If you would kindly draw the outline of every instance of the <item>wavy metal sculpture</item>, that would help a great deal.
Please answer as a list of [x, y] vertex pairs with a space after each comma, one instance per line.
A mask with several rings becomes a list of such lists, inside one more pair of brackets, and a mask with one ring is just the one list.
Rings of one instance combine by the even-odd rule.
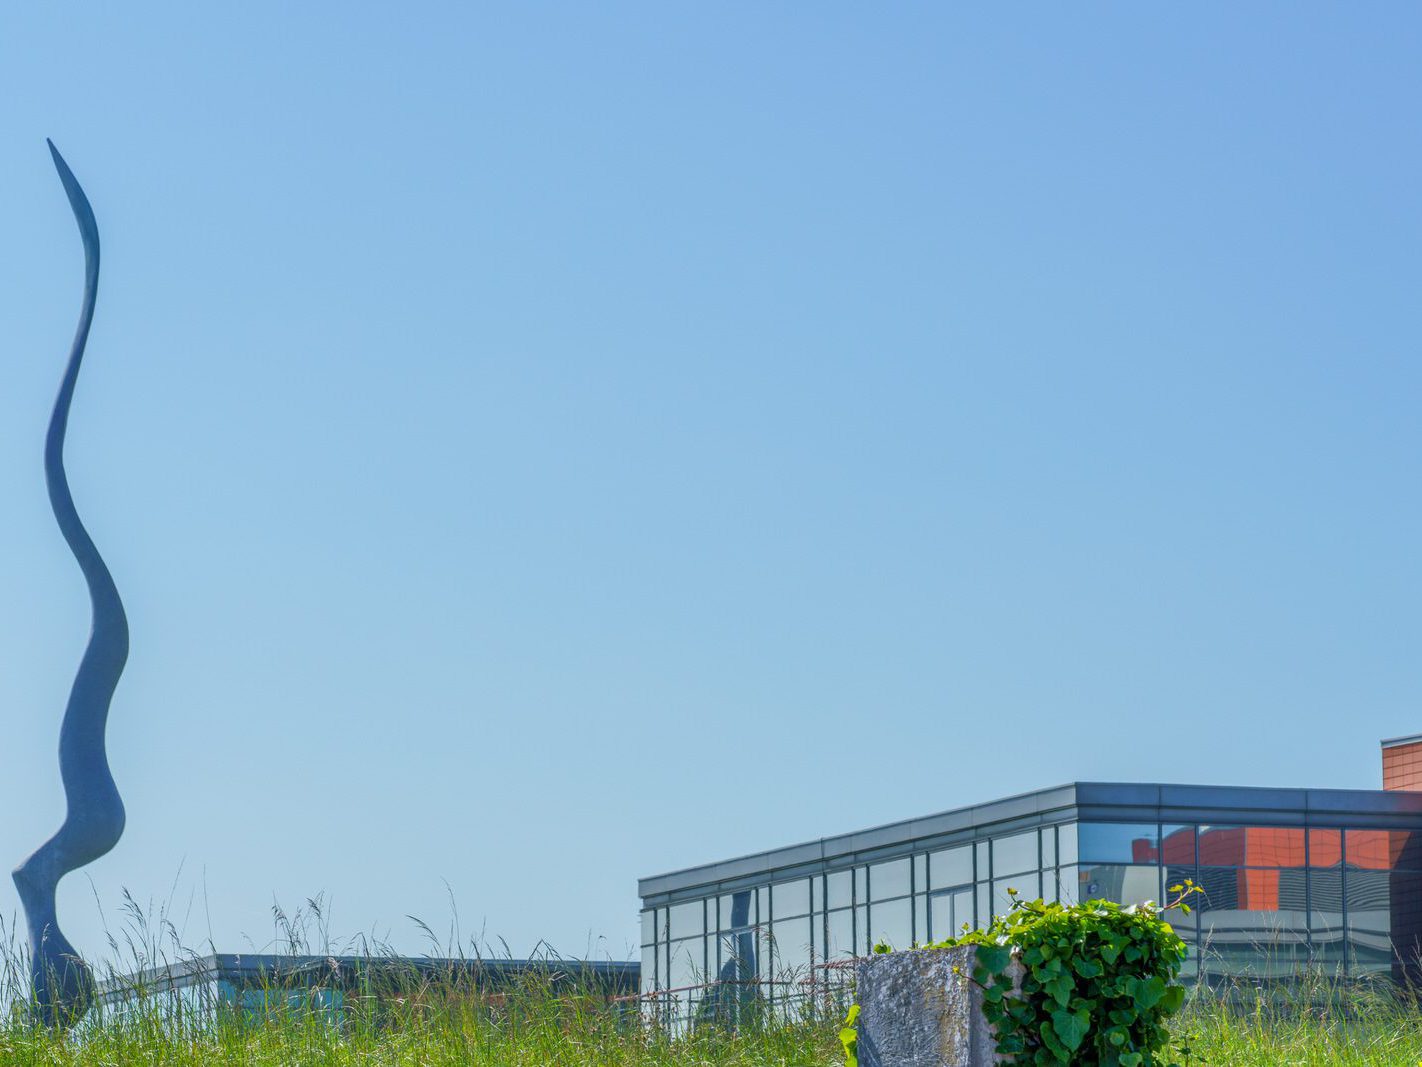
[[60, 829], [12, 873], [27, 918], [33, 1000], [46, 1026], [66, 1026], [83, 1010], [93, 986], [92, 972], [59, 929], [56, 914], [56, 887], [62, 876], [106, 854], [119, 841], [125, 825], [125, 811], [106, 758], [105, 729], [111, 700], [127, 658], [129, 637], [125, 612], [110, 573], [75, 510], [63, 462], [63, 451], [70, 407], [94, 311], [101, 254], [96, 220], [83, 190], [53, 143], [47, 142], [80, 230], [86, 261], [84, 297], [75, 337], [48, 428], [44, 457], [47, 488], [57, 522], [84, 575], [92, 603], [92, 634], [75, 677], [61, 727], [59, 762], [68, 811]]

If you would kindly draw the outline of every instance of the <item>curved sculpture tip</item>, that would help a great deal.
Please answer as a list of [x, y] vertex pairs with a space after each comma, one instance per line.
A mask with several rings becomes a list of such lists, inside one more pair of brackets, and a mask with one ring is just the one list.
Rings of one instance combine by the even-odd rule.
[[97, 224], [90, 204], [77, 179], [59, 151], [51, 140], [46, 137], [46, 142], [78, 223], [85, 246], [91, 245], [98, 247], [98, 233]]

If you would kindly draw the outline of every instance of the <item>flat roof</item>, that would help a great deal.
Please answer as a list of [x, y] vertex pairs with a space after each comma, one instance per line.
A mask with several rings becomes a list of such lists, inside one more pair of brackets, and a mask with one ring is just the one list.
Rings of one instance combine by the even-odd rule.
[[1218, 786], [1148, 783], [1076, 782], [917, 818], [639, 879], [639, 895], [647, 906], [764, 883], [771, 876], [791, 877], [883, 859], [996, 834], [1073, 821], [1148, 821], [1228, 824], [1239, 822], [1294, 826], [1378, 828], [1422, 828], [1422, 792]]
[[100, 999], [121, 998], [139, 990], [148, 993], [178, 989], [208, 980], [221, 979], [239, 984], [268, 982], [303, 982], [313, 978], [339, 985], [357, 981], [362, 975], [388, 974], [396, 978], [407, 973], [437, 980], [442, 977], [478, 978], [496, 983], [529, 974], [585, 979], [635, 987], [638, 981], [640, 962], [546, 958], [523, 959], [456, 957], [419, 957], [364, 955], [296, 955], [261, 953], [215, 953], [187, 958], [98, 982], [97, 993]]
[[1381, 747], [1385, 749], [1387, 748], [1422, 742], [1422, 733], [1381, 740]]

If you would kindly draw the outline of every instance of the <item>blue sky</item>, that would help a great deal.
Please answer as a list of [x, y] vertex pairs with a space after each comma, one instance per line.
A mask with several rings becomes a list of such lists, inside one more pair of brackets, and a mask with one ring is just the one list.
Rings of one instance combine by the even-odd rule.
[[[1414, 5], [952, 8], [941, 5], [191, 5], [18, 5], [0, 17], [0, 515], [0, 861], [16, 863], [58, 825], [57, 724], [88, 627], [84, 586], [48, 512], [39, 455], [79, 304], [81, 245], [43, 142], [53, 137], [88, 190], [106, 243], [100, 302], [67, 450], [75, 497], [127, 600], [134, 647], [110, 717], [111, 761], [128, 805], [129, 830], [115, 851], [61, 886], [61, 915], [75, 944], [97, 956], [124, 889], [170, 911], [187, 942], [238, 951], [271, 941], [271, 904], [327, 893], [333, 929], [424, 947], [411, 915], [527, 950], [542, 937], [564, 952], [631, 956], [638, 876], [1081, 778], [1374, 788], [1378, 738], [1422, 730], [1419, 416], [1422, 256], [1421, 13]], [[6, 879], [0, 913], [19, 908]]]

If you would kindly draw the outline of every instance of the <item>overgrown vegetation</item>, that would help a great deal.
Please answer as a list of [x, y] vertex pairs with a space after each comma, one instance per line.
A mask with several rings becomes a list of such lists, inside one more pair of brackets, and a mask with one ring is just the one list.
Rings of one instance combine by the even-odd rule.
[[[999, 1048], [1014, 1064], [1037, 1067], [1074, 1064], [1092, 1067], [1165, 1067], [1190, 1059], [1189, 1045], [1176, 1045], [1165, 1023], [1184, 1003], [1185, 989], [1177, 980], [1188, 949], [1153, 903], [1127, 906], [1094, 899], [1074, 904], [1014, 899], [1012, 908], [983, 929], [964, 931], [960, 936], [925, 946], [928, 950], [970, 945], [976, 948], [973, 979], [982, 988], [984, 1013], [998, 1037]], [[857, 1039], [853, 1011], [841, 1036], [850, 1067], [855, 1067]], [[1189, 914], [1187, 899], [1198, 890], [1189, 882], [1171, 889], [1177, 895], [1166, 908]], [[892, 951], [882, 944], [875, 951]]]
[[[0, 1064], [54, 1067], [191, 1067], [228, 1064], [258, 1067], [305, 1065], [528, 1067], [550, 1065], [621, 1067], [835, 1067], [844, 1062], [833, 1021], [824, 1018], [764, 1019], [739, 1030], [708, 1024], [677, 1036], [641, 1018], [634, 1003], [618, 1002], [553, 967], [496, 992], [453, 974], [398, 974], [389, 987], [348, 996], [339, 1015], [312, 1005], [314, 999], [273, 996], [270, 1009], [260, 1013], [180, 1014], [163, 996], [149, 996], [128, 1013], [101, 1012], [71, 1035], [54, 1034], [27, 1024], [18, 1009], [0, 1015]], [[1224, 989], [1193, 989], [1169, 1024], [1171, 1040], [1191, 1047], [1190, 1065], [1412, 1067], [1422, 1064], [1422, 1014], [1415, 999], [1387, 983], [1344, 983], [1311, 973], [1295, 983], [1257, 986], [1242, 980]], [[109, 945], [127, 971], [182, 959], [176, 932], [163, 919], [150, 923], [131, 905], [126, 928]], [[266, 948], [300, 954], [328, 952], [319, 901], [292, 917], [276, 913], [278, 939]], [[12, 929], [0, 923], [0, 1003], [15, 1008], [24, 985], [24, 960]], [[436, 954], [452, 955], [457, 946], [431, 945]]]

